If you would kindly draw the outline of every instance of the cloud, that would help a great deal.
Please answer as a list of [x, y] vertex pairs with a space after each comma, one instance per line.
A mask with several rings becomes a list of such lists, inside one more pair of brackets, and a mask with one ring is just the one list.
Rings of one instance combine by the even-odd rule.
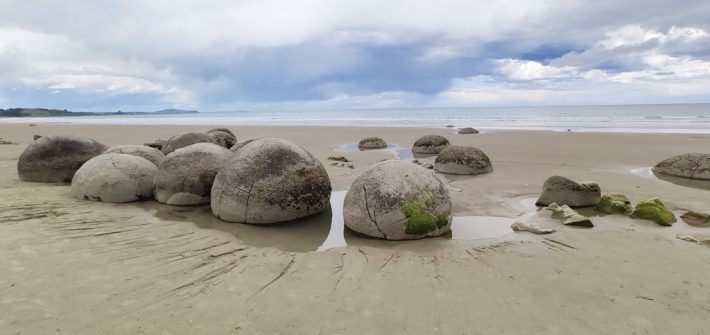
[[412, 107], [446, 105], [597, 103], [600, 96], [610, 93], [609, 101], [625, 95], [627, 102], [710, 100], [710, 93], [703, 89], [710, 59], [710, 3], [698, 0], [685, 1], [681, 12], [675, 2], [630, 0], [513, 2], [504, 0], [444, 0], [436, 2], [421, 0], [348, 0], [335, 2], [323, 0], [205, 1], [172, 0], [103, 2], [69, 0], [59, 3], [37, 0], [8, 0], [0, 2], [0, 108], [28, 104], [90, 110], [117, 109], [145, 109], [157, 106], [207, 109], [246, 108], [361, 108], [367, 105]]

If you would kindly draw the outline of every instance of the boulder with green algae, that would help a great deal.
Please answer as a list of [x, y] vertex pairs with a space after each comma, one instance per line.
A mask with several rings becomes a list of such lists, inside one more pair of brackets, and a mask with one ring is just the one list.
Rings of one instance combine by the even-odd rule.
[[640, 201], [630, 215], [633, 218], [645, 219], [653, 221], [660, 225], [666, 226], [670, 226], [677, 221], [675, 216], [657, 197], [656, 199], [644, 200]]
[[344, 224], [350, 229], [365, 235], [388, 240], [405, 240], [439, 236], [449, 231], [452, 220], [452, 205], [448, 189], [442, 180], [432, 172], [417, 165], [407, 162], [390, 160], [373, 165], [354, 181], [346, 195], [343, 208]]
[[563, 224], [572, 226], [589, 227], [593, 227], [593, 224], [589, 218], [585, 216], [581, 215], [567, 205], [560, 205], [553, 203], [546, 207], [546, 209], [551, 210], [553, 213], [552, 217], [561, 220]]
[[608, 214], [628, 214], [632, 212], [633, 208], [629, 199], [626, 195], [622, 194], [609, 194], [602, 196], [600, 203], [596, 207], [598, 211]]

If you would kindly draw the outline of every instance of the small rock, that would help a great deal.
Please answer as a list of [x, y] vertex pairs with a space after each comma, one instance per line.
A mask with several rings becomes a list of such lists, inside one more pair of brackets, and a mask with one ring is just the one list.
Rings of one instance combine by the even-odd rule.
[[693, 236], [691, 235], [682, 235], [678, 234], [680, 235], [675, 236], [679, 239], [690, 242], [699, 243], [700, 241]]
[[381, 138], [377, 137], [368, 137], [359, 141], [358, 146], [358, 148], [362, 150], [373, 149], [382, 149], [387, 147], [387, 143]]
[[351, 169], [354, 169], [354, 165], [352, 164], [348, 164], [347, 167]]
[[548, 234], [553, 233], [557, 230], [550, 228], [544, 228], [534, 224], [515, 221], [510, 227], [515, 231], [525, 231], [530, 232], [536, 234]]
[[458, 134], [477, 134], [480, 132], [476, 129], [471, 127], [466, 127], [458, 130]]
[[33, 135], [33, 140], [35, 141], [43, 137], [40, 135]]
[[655, 199], [645, 200], [639, 201], [632, 213], [629, 215], [633, 218], [647, 219], [655, 222], [660, 225], [666, 226], [670, 226], [677, 221], [675, 215], [657, 198]]
[[411, 162], [417, 164], [420, 162], [418, 159], [415, 159]]
[[452, 128], [456, 126], [450, 124], [446, 126], [448, 128]]
[[571, 207], [583, 207], [596, 206], [601, 201], [601, 191], [598, 184], [590, 182], [578, 183], [567, 178], [559, 176], [552, 176], [544, 182], [542, 194], [535, 204], [538, 206], [547, 206], [553, 203], [561, 205], [567, 205]]
[[3, 140], [1, 137], [0, 139], [0, 145], [7, 145], [16, 144], [14, 143], [9, 141]]
[[346, 157], [341, 155], [336, 155], [338, 156], [332, 156], [328, 157], [328, 160], [344, 162], [349, 162], [349, 161]]
[[36, 126], [36, 124], [29, 124], [28, 126], [32, 127]]
[[609, 214], [628, 214], [632, 212], [633, 208], [629, 199], [626, 195], [622, 194], [607, 194], [602, 197], [600, 202], [597, 206], [597, 210], [604, 213]]
[[438, 135], [427, 135], [420, 138], [414, 143], [413, 147], [412, 152], [416, 153], [425, 154], [437, 154], [439, 153], [450, 144], [449, 140], [442, 136]]
[[690, 211], [680, 216], [682, 220], [689, 225], [699, 227], [710, 227], [710, 214], [703, 213]]
[[434, 165], [430, 164], [424, 164], [423, 166], [428, 169], [433, 169], [434, 167]]
[[560, 205], [553, 203], [545, 208], [553, 212], [553, 218], [561, 220], [563, 224], [567, 225], [585, 227], [593, 227], [593, 224], [589, 218], [581, 215], [567, 205]]
[[339, 163], [337, 162], [333, 162], [329, 165], [334, 166], [338, 166]]

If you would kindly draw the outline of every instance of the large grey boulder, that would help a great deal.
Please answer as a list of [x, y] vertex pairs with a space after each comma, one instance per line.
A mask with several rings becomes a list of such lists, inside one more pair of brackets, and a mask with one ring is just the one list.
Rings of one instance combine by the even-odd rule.
[[331, 190], [330, 180], [324, 167], [319, 160], [306, 150], [287, 140], [276, 138], [263, 138], [249, 143], [230, 156], [222, 170], [217, 174], [212, 190], [211, 208], [214, 215], [225, 221], [255, 224], [269, 224], [302, 218], [328, 209]]
[[359, 141], [358, 146], [359, 149], [380, 149], [387, 148], [387, 144], [384, 140], [384, 139], [377, 137], [367, 137]]
[[107, 202], [120, 203], [129, 202], [153, 197], [153, 181], [158, 169], [154, 164], [146, 159], [133, 155], [112, 153], [97, 156], [86, 162], [75, 174], [71, 185], [72, 195], [82, 199]]
[[438, 135], [427, 135], [420, 138], [415, 142], [413, 147], [412, 152], [416, 153], [425, 154], [437, 154], [450, 144], [449, 140], [442, 136]]
[[155, 165], [158, 166], [165, 160], [166, 156], [159, 150], [155, 148], [144, 145], [116, 145], [118, 146], [113, 146], [107, 149], [103, 154], [126, 154], [135, 156], [143, 158], [148, 160]]
[[452, 174], [469, 175], [482, 174], [492, 172], [492, 165], [488, 156], [481, 149], [471, 146], [466, 146], [450, 145], [439, 153], [435, 160], [434, 169], [440, 172]]
[[458, 130], [458, 134], [477, 134], [480, 132], [476, 129], [471, 127], [466, 127]]
[[236, 152], [246, 145], [258, 139], [248, 139], [248, 140], [241, 142], [239, 142], [232, 146], [229, 150], [232, 152]]
[[390, 240], [408, 240], [441, 235], [449, 231], [452, 219], [452, 205], [448, 190], [443, 182], [432, 172], [415, 164], [402, 161], [385, 161], [372, 166], [354, 181], [346, 195], [344, 203], [344, 221], [346, 226], [355, 231], [370, 236]]
[[216, 143], [210, 136], [204, 133], [196, 132], [187, 133], [176, 135], [170, 138], [162, 144], [161, 152], [166, 155], [176, 150], [193, 144], [200, 143]]
[[590, 182], [578, 183], [567, 178], [559, 176], [552, 176], [545, 181], [542, 193], [536, 203], [537, 206], [547, 206], [553, 203], [560, 205], [567, 205], [570, 207], [584, 207], [595, 206], [601, 202], [601, 191], [598, 184]]
[[171, 205], [196, 205], [209, 203], [212, 185], [217, 172], [221, 169], [230, 151], [216, 144], [210, 143], [197, 143], [192, 145], [179, 149], [167, 155], [167, 157], [159, 167], [155, 180], [155, 197], [157, 201]]
[[653, 172], [694, 179], [710, 180], [710, 154], [694, 153], [686, 153], [669, 158], [659, 163], [652, 168]]
[[70, 182], [76, 171], [88, 160], [103, 153], [108, 147], [92, 139], [69, 136], [44, 136], [29, 144], [27, 148], [23, 151], [19, 158], [17, 167], [19, 178], [24, 181], [43, 182]]
[[237, 139], [234, 133], [230, 130], [226, 128], [216, 128], [208, 131], [207, 134], [212, 140], [214, 142], [223, 147], [229, 149], [237, 143]]

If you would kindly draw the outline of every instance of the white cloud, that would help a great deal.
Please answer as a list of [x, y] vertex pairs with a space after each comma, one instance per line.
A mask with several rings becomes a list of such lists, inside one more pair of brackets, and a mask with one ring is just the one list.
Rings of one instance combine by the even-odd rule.
[[508, 78], [515, 80], [536, 80], [555, 79], [577, 76], [577, 70], [573, 67], [568, 66], [560, 67], [545, 65], [539, 62], [513, 59], [501, 59], [494, 62], [499, 66], [498, 70]]

